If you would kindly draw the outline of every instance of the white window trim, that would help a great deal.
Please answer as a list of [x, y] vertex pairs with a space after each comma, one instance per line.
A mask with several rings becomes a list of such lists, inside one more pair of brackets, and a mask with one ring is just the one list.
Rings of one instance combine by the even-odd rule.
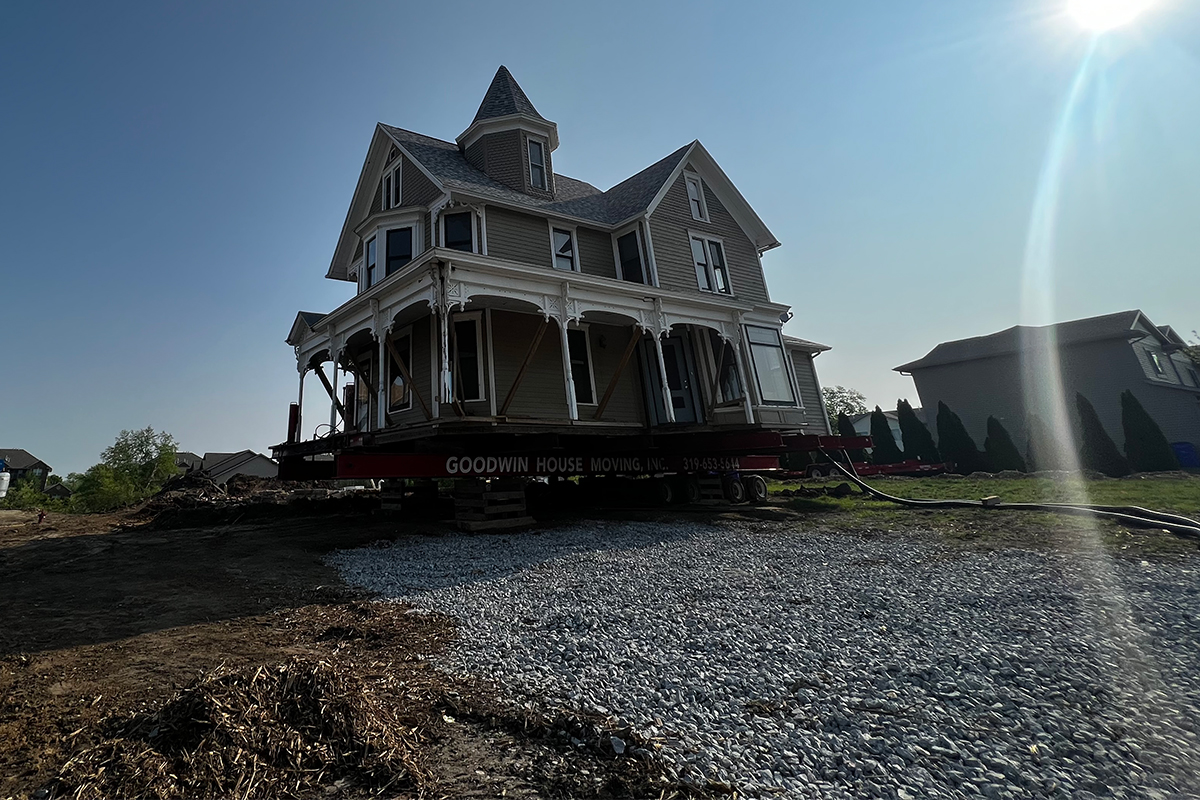
[[366, 258], [372, 241], [374, 241], [376, 246], [375, 261], [375, 268], [377, 276], [380, 269], [378, 228], [363, 238], [364, 244], [364, 248], [359, 277], [360, 292], [366, 291], [379, 283], [383, 278], [378, 278], [374, 284], [368, 283], [369, 279], [368, 268]]
[[[402, 171], [404, 159], [400, 156], [395, 159], [394, 165], [384, 169], [380, 179], [380, 188], [382, 203], [381, 207], [384, 211], [403, 207], [403, 192]], [[385, 189], [390, 181], [392, 193], [388, 194]], [[399, 194], [397, 202], [392, 201]]]
[[[530, 188], [545, 191], [551, 191], [551, 181], [548, 155], [549, 151], [548, 144], [542, 137], [526, 134], [524, 138], [525, 144], [525, 160], [527, 168], [527, 180]], [[544, 175], [544, 186], [536, 186], [533, 181], [533, 162], [530, 156], [530, 143], [537, 143], [541, 149], [542, 157], [542, 168]]]
[[374, 238], [377, 244], [376, 261], [376, 268], [380, 275], [375, 285], [387, 280], [386, 271], [386, 235], [388, 231], [403, 228], [413, 228], [413, 261], [426, 249], [424, 242], [424, 233], [423, 214], [419, 209], [382, 216], [375, 222], [375, 227], [360, 234], [365, 246], [361, 260], [357, 262], [360, 266], [358, 284], [360, 293], [370, 288], [366, 283], [366, 243]]
[[[408, 356], [409, 362], [413, 360], [412, 356], [415, 340], [413, 336], [413, 329], [410, 325], [388, 334], [390, 344], [395, 347], [395, 340], [409, 336], [409, 351]], [[411, 411], [413, 407], [413, 394], [416, 388], [410, 385], [407, 395], [407, 404], [403, 407], [392, 407], [389, 400], [385, 412], [389, 414], [397, 414]], [[384, 378], [387, 382], [387, 390], [384, 396], [390, 398], [390, 390], [393, 378], [392, 371], [395, 367], [390, 348], [386, 348], [389, 368]], [[412, 364], [406, 362], [405, 366], [411, 378], [413, 374]]]
[[439, 215], [439, 227], [441, 247], [446, 248], [445, 218], [449, 216], [464, 213], [469, 214], [471, 218], [471, 236], [472, 246], [471, 253], [480, 254], [478, 238], [477, 210], [468, 206], [455, 206], [442, 209]]
[[[720, 296], [735, 296], [729, 264], [728, 250], [722, 237], [689, 229], [687, 233], [688, 237], [688, 252], [693, 261], [693, 272], [694, 270], [694, 258], [691, 254], [691, 240], [696, 239], [701, 241], [705, 244], [706, 268], [711, 289], [705, 289], [698, 284], [699, 291]], [[711, 250], [707, 244], [714, 241], [720, 245], [725, 265], [725, 275], [728, 292], [721, 292], [716, 289], [715, 274], [713, 266]]]
[[[711, 222], [706, 204], [703, 188], [703, 182], [700, 176], [693, 172], [684, 171], [685, 187], [685, 192], [689, 208], [689, 212], [693, 220], [705, 222]], [[697, 218], [691, 207], [691, 198], [687, 191], [688, 184], [693, 184], [697, 187], [701, 216]]]
[[623, 273], [618, 245], [618, 240], [631, 232], [635, 233], [641, 259], [644, 278], [650, 281], [642, 285], [658, 287], [657, 277], [651, 269], [648, 256], [648, 250], [640, 223], [636, 222], [615, 232], [611, 236], [611, 242], [617, 279], [625, 281]]
[[[458, 322], [475, 320], [477, 363], [477, 383], [480, 395], [473, 398], [453, 398], [463, 403], [488, 401], [484, 379], [485, 377], [484, 363], [487, 356], [483, 348], [483, 326], [482, 311], [472, 311], [470, 312], [462, 312], [450, 315], [450, 324], [455, 326]], [[458, 363], [457, 333], [453, 345], [452, 370], [457, 369]], [[452, 391], [457, 390], [456, 382], [452, 382]]]
[[551, 219], [547, 220], [550, 238], [551, 267], [560, 272], [564, 272], [558, 266], [557, 252], [554, 239], [554, 233], [556, 229], [569, 233], [573, 244], [572, 253], [573, 266], [571, 272], [581, 272], [579, 253], [579, 242], [577, 234], [577, 226], [570, 224], [560, 224]]
[[[594, 372], [594, 358], [591, 344], [590, 329], [590, 323], [576, 323], [574, 328], [568, 327], [568, 337], [571, 330], [581, 330], [584, 334], [587, 353], [589, 377], [592, 398], [592, 402], [582, 402], [576, 399], [577, 406], [597, 406], [598, 402], [595, 377]], [[574, 366], [572, 366], [572, 377], [574, 377]]]
[[[742, 332], [750, 367], [753, 372], [756, 393], [759, 405], [773, 407], [790, 407], [803, 408], [801, 403], [795, 375], [789, 365], [790, 355], [783, 341], [782, 330], [763, 325], [745, 324]], [[754, 357], [753, 347], [755, 343], [750, 340], [749, 333], [750, 328], [772, 331], [778, 336], [780, 352], [783, 360], [784, 372], [788, 379], [793, 397], [791, 402], [780, 400], [766, 400], [763, 394], [759, 372], [759, 366]]]

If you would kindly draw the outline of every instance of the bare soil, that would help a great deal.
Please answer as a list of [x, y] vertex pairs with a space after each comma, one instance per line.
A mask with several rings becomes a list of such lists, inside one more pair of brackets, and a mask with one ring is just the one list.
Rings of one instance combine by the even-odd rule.
[[[489, 687], [445, 677], [431, 662], [456, 636], [452, 621], [387, 603], [366, 603], [321, 562], [326, 551], [405, 536], [438, 535], [442, 527], [367, 515], [337, 515], [162, 530], [133, 515], [49, 515], [40, 526], [31, 512], [0, 511], [0, 743], [0, 798], [71, 796], [72, 786], [61, 781], [65, 762], [98, 744], [121, 721], [162, 708], [178, 691], [206, 673], [281, 665], [297, 659], [328, 662], [378, 686], [400, 707], [421, 743], [421, 782], [383, 796], [458, 797], [673, 797], [699, 794], [666, 780], [657, 764], [612, 753], [610, 734], [653, 749], [630, 731], [612, 730], [607, 719], [547, 718], [506, 706]], [[368, 788], [341, 781], [320, 787], [312, 797], [365, 797]], [[127, 796], [149, 796], [148, 790], [130, 785]]]

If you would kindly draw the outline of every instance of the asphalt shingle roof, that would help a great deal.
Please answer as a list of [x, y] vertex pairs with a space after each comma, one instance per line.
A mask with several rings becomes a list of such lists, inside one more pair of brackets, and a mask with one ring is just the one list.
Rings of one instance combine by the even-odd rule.
[[543, 119], [506, 67], [501, 64], [491, 83], [474, 118], [475, 122], [485, 119], [507, 116], [520, 113]]
[[0, 449], [0, 460], [3, 460], [8, 468], [15, 470], [22, 470], [31, 468], [39, 464], [47, 465], [39, 459], [23, 449]]
[[1141, 313], [1136, 309], [1111, 314], [1043, 326], [1016, 326], [988, 335], [941, 343], [921, 359], [896, 367], [893, 371], [908, 372], [928, 367], [1017, 353], [1032, 345], [1047, 342], [1051, 333], [1056, 334], [1058, 347], [1099, 340], [1134, 335], [1133, 327]]

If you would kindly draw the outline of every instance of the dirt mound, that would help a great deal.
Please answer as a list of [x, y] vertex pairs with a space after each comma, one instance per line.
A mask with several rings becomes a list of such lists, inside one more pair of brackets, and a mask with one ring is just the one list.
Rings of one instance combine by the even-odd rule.
[[184, 688], [159, 709], [104, 723], [101, 741], [74, 756], [61, 769], [49, 796], [80, 798], [264, 798], [313, 796], [329, 785], [370, 790], [418, 790], [431, 780], [418, 756], [422, 743], [411, 724], [407, 723], [362, 680], [323, 661], [297, 658], [285, 664], [238, 671], [218, 670]]

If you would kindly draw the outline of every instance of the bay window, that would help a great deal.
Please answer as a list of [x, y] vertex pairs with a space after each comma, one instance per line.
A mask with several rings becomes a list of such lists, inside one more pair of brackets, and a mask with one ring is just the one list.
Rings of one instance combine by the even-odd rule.
[[785, 360], [786, 356], [778, 330], [747, 325], [746, 332], [761, 399], [765, 403], [795, 405], [795, 397]]
[[385, 276], [391, 275], [400, 270], [403, 266], [411, 261], [413, 256], [413, 229], [409, 227], [389, 230], [386, 235], [386, 248], [387, 246]]
[[444, 248], [468, 252], [474, 252], [473, 219], [473, 212], [468, 211], [464, 212], [448, 213], [442, 216], [443, 232], [443, 244]]

